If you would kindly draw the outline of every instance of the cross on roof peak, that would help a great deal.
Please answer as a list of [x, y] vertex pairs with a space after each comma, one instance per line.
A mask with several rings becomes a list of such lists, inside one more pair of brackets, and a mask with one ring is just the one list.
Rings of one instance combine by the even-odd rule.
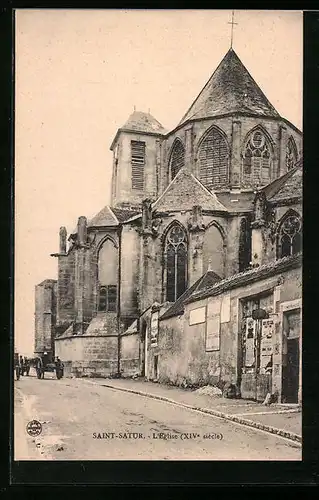
[[238, 23], [234, 22], [234, 10], [232, 10], [232, 18], [231, 22], [228, 22], [228, 24], [231, 24], [231, 41], [230, 48], [234, 47], [233, 46], [233, 31], [234, 25], [238, 25]]

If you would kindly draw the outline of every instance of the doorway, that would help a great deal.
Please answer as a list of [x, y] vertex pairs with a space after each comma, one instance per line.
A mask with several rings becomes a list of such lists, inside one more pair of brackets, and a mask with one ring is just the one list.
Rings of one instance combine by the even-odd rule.
[[300, 349], [299, 345], [300, 337], [300, 310], [285, 311], [283, 318], [284, 328], [284, 341], [286, 344], [286, 351], [285, 362], [283, 368], [283, 379], [282, 383], [283, 391], [283, 402], [290, 403], [298, 403], [300, 360]]
[[143, 320], [142, 325], [141, 334], [140, 355], [140, 366], [141, 376], [144, 377], [146, 376], [146, 349], [147, 351], [146, 336], [147, 326], [145, 322]]
[[154, 379], [157, 380], [158, 378], [158, 355], [154, 355]]

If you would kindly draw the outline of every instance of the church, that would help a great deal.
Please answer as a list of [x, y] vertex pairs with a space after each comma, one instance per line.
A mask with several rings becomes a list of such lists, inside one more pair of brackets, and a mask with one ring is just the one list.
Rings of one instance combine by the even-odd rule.
[[60, 228], [58, 252], [51, 255], [57, 258], [58, 270], [54, 315], [54, 352], [64, 361], [66, 374], [98, 377], [141, 376], [153, 381], [189, 387], [210, 384], [222, 387], [227, 383], [233, 384], [239, 397], [262, 400], [268, 392], [276, 393], [280, 401], [301, 402], [301, 331], [302, 132], [276, 111], [235, 52], [231, 47], [175, 128], [168, 132], [151, 114], [135, 110], [117, 131], [110, 147], [113, 157], [111, 203], [89, 220], [81, 214], [73, 232], [68, 235], [64, 226]]

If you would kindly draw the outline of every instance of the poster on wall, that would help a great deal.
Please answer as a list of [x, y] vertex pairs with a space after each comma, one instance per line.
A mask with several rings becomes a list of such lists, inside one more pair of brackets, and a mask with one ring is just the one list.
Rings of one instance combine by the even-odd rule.
[[158, 324], [159, 312], [157, 311], [153, 313], [151, 317], [151, 345], [152, 347], [156, 347], [158, 344]]
[[221, 309], [221, 323], [226, 323], [230, 321], [230, 310], [231, 306], [230, 301], [230, 294], [228, 293], [226, 294], [225, 294], [222, 300]]
[[245, 354], [245, 365], [246, 367], [250, 367], [254, 365], [255, 357], [255, 344], [256, 322], [251, 318], [247, 318], [246, 327], [246, 331]]
[[199, 307], [201, 308], [197, 308], [190, 311], [189, 320], [189, 325], [193, 325], [197, 324], [204, 323], [206, 319], [206, 307]]
[[210, 351], [219, 350], [220, 346], [220, 312], [221, 306], [220, 299], [212, 298], [207, 305], [207, 312], [206, 335], [206, 351]]
[[269, 373], [272, 366], [273, 340], [274, 324], [273, 319], [263, 319], [262, 322], [261, 336], [260, 355], [260, 373]]

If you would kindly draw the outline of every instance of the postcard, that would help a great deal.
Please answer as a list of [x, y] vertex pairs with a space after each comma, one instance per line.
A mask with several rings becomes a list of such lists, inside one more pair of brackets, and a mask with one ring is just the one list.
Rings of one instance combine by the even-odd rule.
[[303, 15], [302, 11], [264, 10], [137, 10], [16, 9], [15, 14], [15, 249], [14, 390], [14, 462], [40, 461], [302, 461], [302, 170], [303, 160], [302, 101]]

